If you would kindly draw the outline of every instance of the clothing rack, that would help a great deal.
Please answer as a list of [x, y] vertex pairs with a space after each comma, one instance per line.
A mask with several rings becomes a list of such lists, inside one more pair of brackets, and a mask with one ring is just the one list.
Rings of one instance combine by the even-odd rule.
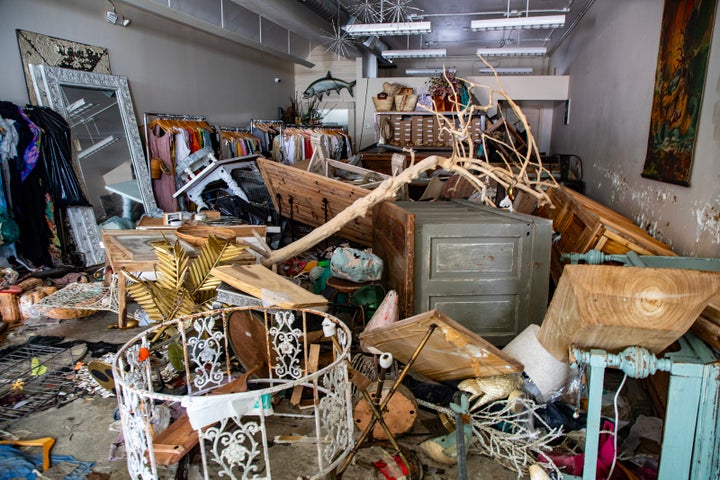
[[215, 134], [218, 141], [219, 158], [229, 158], [248, 155], [258, 153], [262, 150], [262, 141], [255, 135], [250, 127], [242, 128], [243, 127], [214, 126]]
[[250, 132], [252, 128], [248, 127], [239, 127], [219, 126], [215, 126], [216, 129], [220, 131], [224, 131], [245, 132]]
[[207, 117], [203, 115], [179, 114], [144, 112], [143, 117], [143, 123], [146, 151], [146, 162], [149, 168], [151, 156], [149, 142], [148, 117], [152, 117], [161, 119], [176, 120], [201, 121], [207, 121]]
[[250, 126], [250, 132], [260, 139], [262, 151], [271, 151], [274, 139], [280, 132], [284, 124], [283, 120], [273, 120], [251, 119]]
[[[286, 124], [280, 129], [280, 133], [276, 139], [273, 148], [273, 158], [284, 163], [294, 163], [293, 157], [300, 160], [310, 158], [312, 154], [312, 148], [308, 136], [313, 132], [318, 132], [326, 138], [333, 136], [342, 136], [346, 141], [344, 147], [348, 157], [352, 155], [352, 151], [347, 130], [343, 127], [338, 126], [304, 125]], [[293, 136], [304, 136], [305, 140], [300, 142], [294, 147], [291, 145], [286, 145], [286, 141]], [[293, 148], [299, 148], [299, 153], [288, 154], [288, 151], [293, 153]], [[339, 161], [339, 152], [337, 155], [330, 157]], [[342, 150], [343, 146], [335, 144]]]

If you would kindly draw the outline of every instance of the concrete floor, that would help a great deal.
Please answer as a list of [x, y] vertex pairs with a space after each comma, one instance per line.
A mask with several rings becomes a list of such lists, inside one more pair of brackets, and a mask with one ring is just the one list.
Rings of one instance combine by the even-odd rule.
[[[117, 460], [110, 460], [112, 444], [119, 438], [119, 424], [113, 416], [117, 404], [115, 397], [103, 398], [98, 395], [80, 397], [60, 407], [34, 413], [5, 427], [5, 431], [22, 438], [54, 437], [57, 441], [51, 453], [61, 455], [70, 455], [79, 460], [95, 462], [94, 472], [101, 473], [105, 479], [122, 480], [130, 478], [124, 458]], [[142, 329], [119, 330], [106, 328], [117, 321], [114, 313], [102, 312], [82, 319], [65, 320], [60, 322], [42, 320], [15, 327], [7, 333], [0, 348], [23, 343], [31, 336], [36, 335], [63, 337], [67, 340], [83, 340], [87, 342], [107, 342], [120, 345], [139, 333]], [[424, 466], [424, 479], [458, 479], [457, 467], [437, 464], [418, 450], [418, 444], [438, 433], [428, 431], [422, 422], [418, 422], [410, 435], [403, 436], [400, 443], [416, 454]], [[468, 478], [484, 478], [496, 480], [509, 480], [518, 478], [516, 473], [506, 469], [487, 457], [472, 453], [468, 458]], [[343, 478], [347, 480], [385, 478], [367, 464], [373, 452], [369, 449], [361, 449], [356, 462], [347, 470]], [[301, 451], [286, 456], [286, 467], [273, 471], [273, 478], [296, 479], [296, 463], [304, 456]], [[174, 469], [161, 472], [163, 478], [174, 478]], [[93, 358], [86, 356], [83, 360], [87, 362]]]

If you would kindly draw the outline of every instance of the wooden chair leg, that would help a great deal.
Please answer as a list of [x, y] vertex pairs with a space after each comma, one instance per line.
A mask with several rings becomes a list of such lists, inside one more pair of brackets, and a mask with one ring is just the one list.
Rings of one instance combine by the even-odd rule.
[[43, 472], [50, 468], [50, 451], [55, 442], [55, 439], [51, 437], [45, 437], [43, 438], [28, 440], [4, 440], [0, 441], [0, 444], [5, 444], [21, 446], [40, 446], [43, 450]]

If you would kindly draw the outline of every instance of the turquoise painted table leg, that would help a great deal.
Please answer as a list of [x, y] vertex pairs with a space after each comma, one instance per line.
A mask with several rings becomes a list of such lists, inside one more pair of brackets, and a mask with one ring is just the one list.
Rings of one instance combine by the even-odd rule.
[[605, 352], [598, 350], [593, 350], [590, 352], [589, 371], [589, 380], [588, 399], [585, 452], [583, 472], [583, 480], [596, 480], [597, 459], [599, 446], [600, 421], [602, 402], [602, 396], [604, 381], [604, 375], [606, 363], [604, 356]]
[[671, 374], [669, 386], [659, 470], [658, 480], [676, 480], [689, 478], [690, 466], [692, 456], [698, 410], [698, 404], [702, 384], [703, 364], [682, 364], [674, 363], [671, 369]]

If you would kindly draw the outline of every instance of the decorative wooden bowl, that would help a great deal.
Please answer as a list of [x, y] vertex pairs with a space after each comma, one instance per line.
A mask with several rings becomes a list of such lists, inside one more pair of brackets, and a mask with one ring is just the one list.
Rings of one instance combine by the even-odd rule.
[[207, 241], [208, 236], [212, 235], [219, 239], [229, 242], [234, 242], [236, 237], [235, 231], [231, 229], [220, 227], [215, 227], [200, 225], [183, 225], [176, 230], [176, 236], [181, 239], [195, 246], [203, 246]]

